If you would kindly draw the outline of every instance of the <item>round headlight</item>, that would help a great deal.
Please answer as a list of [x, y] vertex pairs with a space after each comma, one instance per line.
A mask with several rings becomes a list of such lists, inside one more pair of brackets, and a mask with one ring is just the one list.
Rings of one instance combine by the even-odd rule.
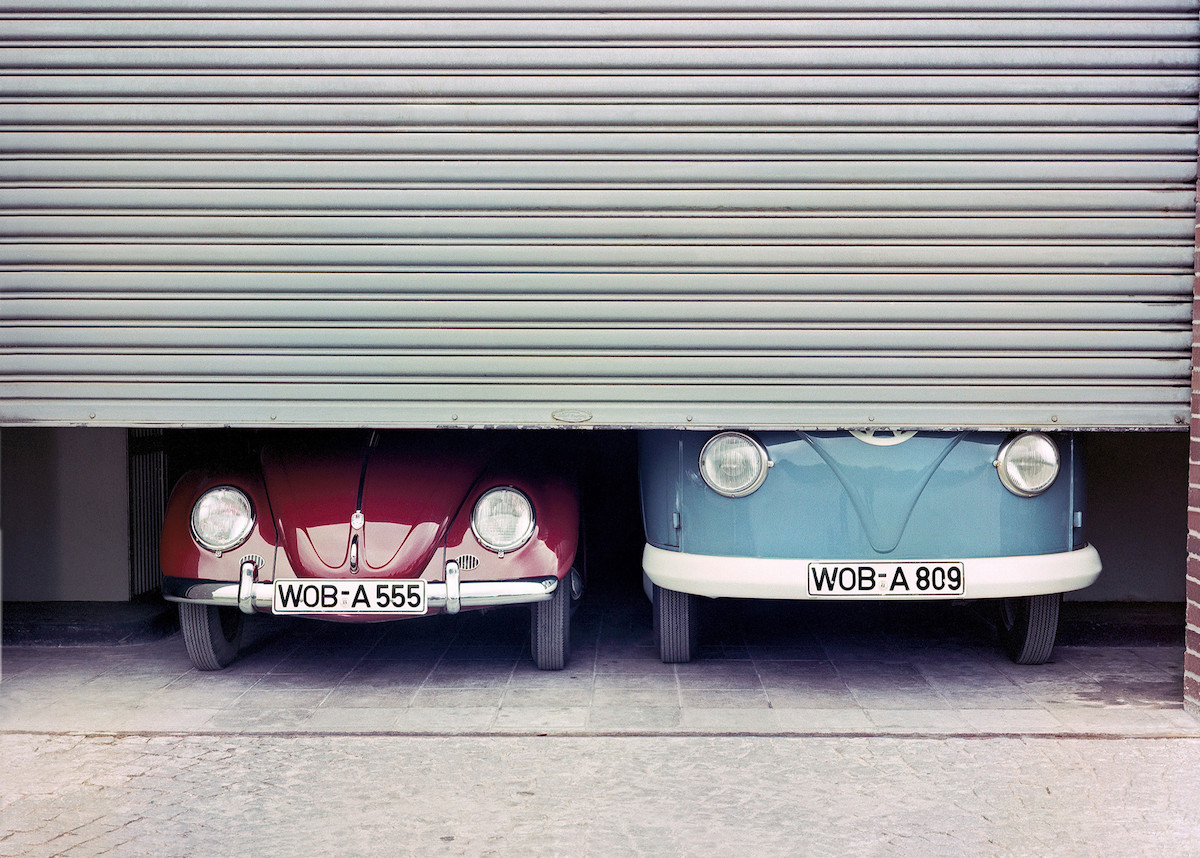
[[766, 478], [769, 462], [765, 448], [745, 433], [727, 432], [716, 435], [709, 439], [702, 449], [699, 462], [701, 475], [707, 485], [720, 494], [733, 498], [749, 495], [760, 487]]
[[485, 492], [476, 503], [471, 518], [471, 528], [478, 541], [485, 547], [498, 553], [512, 551], [524, 545], [533, 534], [535, 523], [533, 506], [527, 497], [517, 489], [508, 487], [498, 487]]
[[1049, 436], [1039, 432], [1030, 432], [1013, 437], [1002, 446], [997, 457], [996, 464], [1000, 481], [1011, 492], [1022, 497], [1031, 497], [1046, 491], [1054, 482], [1058, 474], [1060, 462], [1057, 446]]
[[205, 492], [194, 505], [191, 517], [191, 531], [197, 543], [214, 552], [229, 550], [241, 544], [250, 536], [254, 523], [254, 512], [249, 498], [239, 489], [229, 486], [221, 486]]

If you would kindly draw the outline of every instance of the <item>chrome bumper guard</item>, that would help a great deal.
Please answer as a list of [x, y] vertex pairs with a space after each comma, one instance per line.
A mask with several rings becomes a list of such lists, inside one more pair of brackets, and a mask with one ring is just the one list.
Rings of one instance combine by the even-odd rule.
[[[442, 609], [449, 613], [457, 613], [460, 608], [492, 607], [532, 603], [549, 600], [560, 583], [555, 577], [492, 581], [460, 581], [457, 566], [452, 560], [447, 566], [445, 582], [426, 582], [426, 598], [429, 609]], [[243, 562], [240, 582], [196, 580], [165, 577], [163, 581], [163, 596], [169, 601], [237, 608], [248, 614], [272, 611], [274, 583], [254, 581], [256, 569], [252, 562]]]

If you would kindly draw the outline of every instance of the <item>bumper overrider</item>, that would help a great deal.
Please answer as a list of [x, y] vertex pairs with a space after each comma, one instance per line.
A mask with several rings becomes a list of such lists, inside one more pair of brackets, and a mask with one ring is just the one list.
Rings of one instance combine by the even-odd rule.
[[[426, 605], [430, 611], [439, 610], [453, 614], [464, 608], [480, 608], [535, 603], [551, 599], [559, 585], [559, 579], [553, 576], [522, 579], [490, 581], [461, 581], [457, 562], [446, 563], [445, 581], [426, 581]], [[163, 597], [170, 601], [222, 607], [238, 607], [243, 613], [273, 612], [274, 583], [256, 580], [258, 566], [253, 561], [244, 561], [238, 582], [163, 577]]]

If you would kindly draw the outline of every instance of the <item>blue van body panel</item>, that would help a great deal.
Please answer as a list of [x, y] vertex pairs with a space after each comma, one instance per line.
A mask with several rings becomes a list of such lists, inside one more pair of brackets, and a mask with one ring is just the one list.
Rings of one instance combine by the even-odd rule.
[[971, 558], [1049, 554], [1083, 547], [1083, 471], [1078, 446], [1070, 432], [1053, 436], [1063, 464], [1052, 488], [1032, 499], [1014, 495], [1000, 484], [993, 461], [1010, 432], [922, 432], [891, 446], [872, 445], [847, 432], [767, 432], [751, 433], [766, 449], [773, 464], [763, 485], [750, 496], [729, 499], [708, 488], [699, 472], [699, 455], [711, 432], [665, 430], [640, 432], [639, 451], [643, 514], [648, 543], [655, 547], [695, 554], [730, 557], [860, 559]]

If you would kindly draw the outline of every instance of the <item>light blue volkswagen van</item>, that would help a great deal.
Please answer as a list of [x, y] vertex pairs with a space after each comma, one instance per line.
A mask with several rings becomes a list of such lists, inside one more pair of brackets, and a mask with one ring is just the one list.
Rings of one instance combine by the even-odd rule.
[[689, 662], [697, 650], [697, 597], [823, 600], [997, 599], [1001, 638], [1011, 658], [1021, 664], [1045, 663], [1054, 647], [1062, 593], [1089, 586], [1100, 574], [1100, 558], [1084, 537], [1083, 466], [1076, 438], [1070, 433], [958, 431], [724, 431], [715, 433], [657, 430], [639, 434], [639, 463], [643, 513], [647, 542], [642, 559], [662, 661]]

